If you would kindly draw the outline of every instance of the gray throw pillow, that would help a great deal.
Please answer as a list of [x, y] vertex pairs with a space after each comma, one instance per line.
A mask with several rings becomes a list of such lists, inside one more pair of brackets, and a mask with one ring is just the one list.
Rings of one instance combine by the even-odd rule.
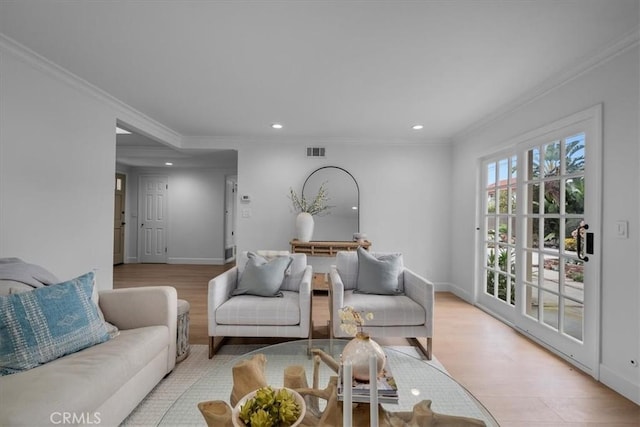
[[402, 254], [390, 254], [379, 256], [377, 258], [359, 246], [357, 250], [358, 262], [358, 272], [355, 293], [386, 295], [402, 295], [403, 293], [399, 283], [399, 275], [402, 269]]
[[247, 263], [241, 276], [237, 288], [232, 292], [232, 296], [241, 295], [253, 295], [267, 297], [281, 297], [280, 288], [285, 277], [285, 273], [289, 266], [292, 260], [290, 256], [279, 256], [269, 260], [250, 251], [247, 255], [248, 259]]

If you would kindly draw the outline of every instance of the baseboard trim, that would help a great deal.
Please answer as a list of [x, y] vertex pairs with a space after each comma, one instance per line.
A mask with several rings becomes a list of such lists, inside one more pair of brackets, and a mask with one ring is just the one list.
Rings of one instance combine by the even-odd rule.
[[444, 282], [434, 284], [436, 292], [449, 292], [455, 295], [470, 304], [475, 305], [472, 294], [451, 283]]
[[218, 258], [188, 258], [172, 257], [168, 257], [167, 260], [167, 264], [189, 264], [212, 265], [225, 265], [224, 259]]
[[601, 364], [600, 367], [600, 377], [599, 379], [603, 384], [632, 401], [638, 405], [640, 405], [640, 384], [635, 384], [613, 371], [605, 365]]

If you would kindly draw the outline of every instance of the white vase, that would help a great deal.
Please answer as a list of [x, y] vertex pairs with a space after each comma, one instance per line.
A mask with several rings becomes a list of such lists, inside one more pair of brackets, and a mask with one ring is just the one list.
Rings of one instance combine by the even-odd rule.
[[376, 356], [377, 360], [377, 374], [379, 375], [383, 370], [386, 360], [385, 354], [381, 346], [364, 333], [358, 333], [355, 338], [348, 342], [343, 350], [342, 355], [342, 362], [351, 361], [353, 377], [358, 380], [363, 381], [369, 381], [369, 359], [372, 354]]
[[296, 220], [296, 236], [299, 241], [304, 242], [310, 242], [313, 234], [314, 224], [314, 220], [312, 215], [306, 212], [302, 212], [297, 215]]

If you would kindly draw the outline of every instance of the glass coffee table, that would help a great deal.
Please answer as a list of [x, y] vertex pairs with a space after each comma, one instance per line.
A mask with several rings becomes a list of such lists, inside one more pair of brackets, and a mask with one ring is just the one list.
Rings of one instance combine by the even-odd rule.
[[[481, 419], [489, 426], [498, 426], [497, 422], [488, 411], [473, 395], [446, 373], [419, 357], [419, 352], [407, 346], [407, 352], [403, 351], [403, 347], [384, 347], [398, 387], [399, 399], [397, 404], [382, 403], [385, 409], [392, 412], [405, 411], [412, 411], [414, 405], [423, 400], [432, 400], [431, 409], [437, 413]], [[200, 401], [221, 400], [228, 402], [232, 387], [232, 367], [241, 360], [247, 359], [259, 353], [265, 354], [267, 360], [265, 374], [268, 384], [278, 387], [282, 386], [285, 367], [292, 365], [301, 365], [305, 367], [308, 383], [312, 386], [313, 366], [313, 359], [307, 355], [308, 340], [299, 340], [263, 347], [237, 357], [226, 363], [212, 363], [212, 367], [176, 400], [165, 414], [159, 425], [170, 426], [207, 426], [205, 421], [197, 406]], [[313, 340], [313, 348], [320, 349], [339, 360], [341, 352], [348, 340], [319, 340]], [[338, 375], [321, 361], [319, 375], [319, 388], [325, 388], [331, 376]], [[325, 403], [321, 401], [320, 409]]]

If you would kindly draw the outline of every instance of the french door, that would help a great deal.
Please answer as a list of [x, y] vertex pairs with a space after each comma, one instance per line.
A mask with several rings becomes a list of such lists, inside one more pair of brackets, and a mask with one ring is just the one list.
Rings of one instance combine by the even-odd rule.
[[601, 107], [597, 106], [517, 138], [511, 149], [484, 159], [482, 163], [480, 230], [478, 253], [479, 265], [477, 301], [479, 305], [498, 315], [521, 331], [597, 378], [599, 357], [600, 222], [601, 200]]

